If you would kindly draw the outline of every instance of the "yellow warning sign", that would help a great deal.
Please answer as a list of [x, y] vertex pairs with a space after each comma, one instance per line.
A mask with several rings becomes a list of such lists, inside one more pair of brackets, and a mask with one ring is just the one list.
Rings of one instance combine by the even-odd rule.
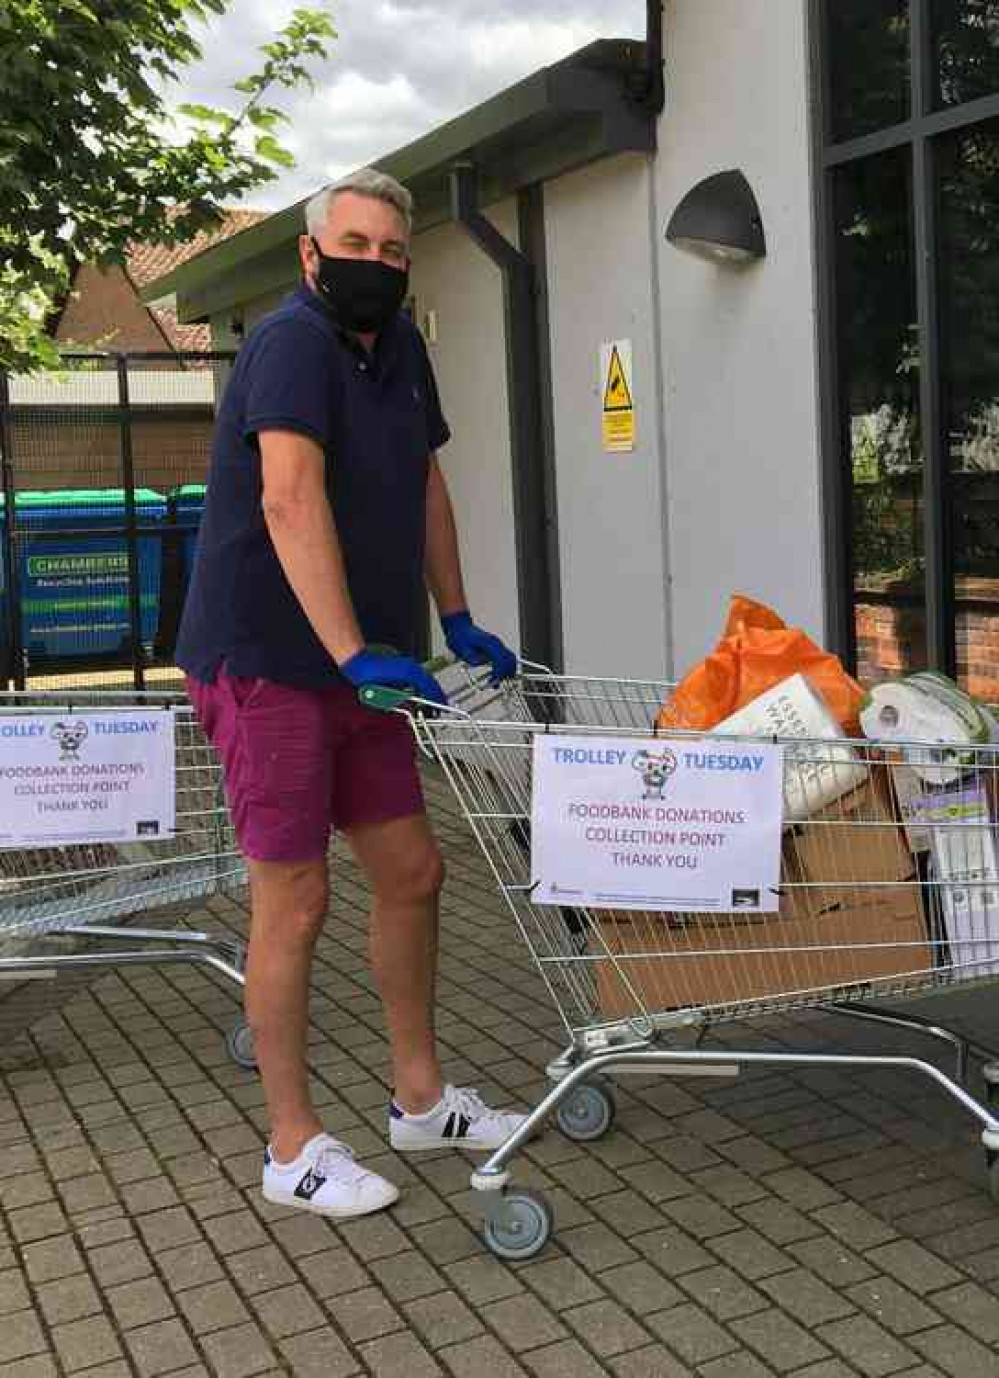
[[604, 401], [604, 412], [633, 411], [633, 403], [630, 390], [621, 360], [618, 345], [613, 345], [611, 352]]
[[631, 381], [632, 348], [630, 340], [622, 340], [603, 345], [601, 351], [602, 416], [603, 448], [608, 453], [631, 452], [635, 446], [635, 410]]

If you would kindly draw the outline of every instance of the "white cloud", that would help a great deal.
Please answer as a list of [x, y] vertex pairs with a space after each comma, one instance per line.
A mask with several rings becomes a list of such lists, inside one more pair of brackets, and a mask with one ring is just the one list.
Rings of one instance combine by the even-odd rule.
[[[331, 7], [339, 35], [328, 63], [315, 73], [315, 91], [278, 92], [274, 99], [292, 118], [281, 137], [297, 158], [298, 167], [249, 199], [266, 208], [287, 205], [329, 179], [394, 151], [523, 77], [599, 37], [640, 37], [644, 31], [645, 0], [483, 0], [343, 0]], [[189, 72], [177, 100], [232, 105], [232, 83], [258, 67], [257, 50], [290, 15], [298, 0], [238, 0], [224, 17], [211, 21], [204, 39], [205, 60]]]
[[548, 65], [601, 36], [599, 28], [586, 24], [523, 19], [516, 21], [477, 22], [468, 27], [465, 38], [468, 54], [480, 72], [517, 71], [522, 67], [524, 55], [530, 54], [533, 68]]

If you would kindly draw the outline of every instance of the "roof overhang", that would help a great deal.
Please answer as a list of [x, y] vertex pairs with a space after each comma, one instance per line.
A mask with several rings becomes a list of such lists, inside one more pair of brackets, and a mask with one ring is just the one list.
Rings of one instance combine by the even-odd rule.
[[[646, 46], [639, 41], [601, 40], [530, 77], [373, 164], [407, 186], [417, 202], [416, 234], [450, 220], [449, 175], [456, 163], [471, 163], [477, 168], [481, 206], [493, 204], [531, 184], [550, 179], [617, 153], [648, 153], [655, 149], [656, 119], [639, 98], [646, 75]], [[306, 198], [198, 255], [143, 289], [142, 299], [149, 304], [175, 294], [179, 321], [190, 324], [236, 307], [248, 298], [283, 288], [297, 276], [296, 242], [301, 230]]]

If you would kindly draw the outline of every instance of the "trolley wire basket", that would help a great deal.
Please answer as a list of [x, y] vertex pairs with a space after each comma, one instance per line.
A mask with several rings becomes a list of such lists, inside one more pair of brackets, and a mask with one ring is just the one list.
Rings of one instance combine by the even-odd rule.
[[[567, 1048], [547, 1069], [552, 1088], [519, 1129], [471, 1178], [484, 1197], [486, 1244], [501, 1257], [530, 1258], [544, 1246], [554, 1225], [544, 1197], [512, 1186], [508, 1163], [551, 1115], [572, 1140], [596, 1141], [611, 1128], [615, 1110], [609, 1076], [630, 1070], [678, 1075], [734, 1075], [751, 1064], [900, 1068], [930, 1078], [981, 1123], [992, 1195], [999, 1200], [999, 1119], [967, 1087], [970, 1054], [980, 1055], [987, 1089], [999, 1083], [999, 1060], [958, 1034], [913, 1014], [877, 1009], [874, 1004], [995, 979], [999, 969], [999, 844], [994, 823], [999, 793], [997, 748], [767, 737], [782, 749], [784, 796], [778, 912], [666, 912], [543, 903], [531, 870], [532, 760], [538, 733], [638, 740], [640, 746], [676, 738], [688, 749], [702, 744], [697, 734], [655, 732], [654, 722], [673, 687], [665, 682], [560, 676], [525, 665], [519, 677], [495, 687], [483, 674], [456, 667], [447, 711], [403, 702], [396, 692], [372, 689], [361, 694], [370, 705], [407, 713], [422, 753], [440, 766], [564, 1024]], [[701, 1044], [712, 1025], [813, 1006], [926, 1034], [949, 1043], [956, 1057], [953, 1075], [924, 1058], [847, 1053], [737, 1051], [712, 1051]], [[666, 823], [637, 826], [651, 856], [671, 842]]]
[[[53, 720], [86, 711], [164, 711], [174, 715], [176, 828], [171, 837], [0, 850], [0, 1036], [15, 1036], [67, 1000], [103, 970], [136, 965], [194, 964], [212, 969], [242, 988], [246, 952], [240, 940], [181, 927], [184, 911], [220, 894], [238, 891], [245, 883], [245, 867], [237, 852], [223, 792], [219, 763], [183, 695], [157, 692], [84, 691], [10, 692], [0, 695], [0, 718], [29, 713]], [[246, 1026], [240, 1020], [226, 1037], [230, 1053], [242, 1066], [253, 1066], [252, 1046]]]

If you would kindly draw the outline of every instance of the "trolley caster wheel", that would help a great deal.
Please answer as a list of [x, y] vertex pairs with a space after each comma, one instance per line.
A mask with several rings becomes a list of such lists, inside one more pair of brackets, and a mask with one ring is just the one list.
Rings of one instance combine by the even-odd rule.
[[241, 1068], [248, 1071], [257, 1071], [257, 1063], [254, 1049], [252, 1032], [248, 1024], [243, 1021], [238, 1021], [226, 1034], [225, 1043], [227, 1051], [232, 1061]]
[[498, 1258], [511, 1261], [523, 1261], [534, 1257], [541, 1252], [551, 1236], [554, 1226], [553, 1212], [547, 1200], [539, 1194], [524, 1190], [515, 1189], [503, 1191], [500, 1206], [493, 1206], [485, 1221], [483, 1229], [485, 1242], [490, 1251]]
[[616, 1103], [611, 1091], [603, 1086], [593, 1083], [581, 1083], [559, 1105], [556, 1112], [556, 1122], [561, 1132], [571, 1141], [583, 1143], [594, 1142], [604, 1137], [612, 1127], [616, 1116]]

